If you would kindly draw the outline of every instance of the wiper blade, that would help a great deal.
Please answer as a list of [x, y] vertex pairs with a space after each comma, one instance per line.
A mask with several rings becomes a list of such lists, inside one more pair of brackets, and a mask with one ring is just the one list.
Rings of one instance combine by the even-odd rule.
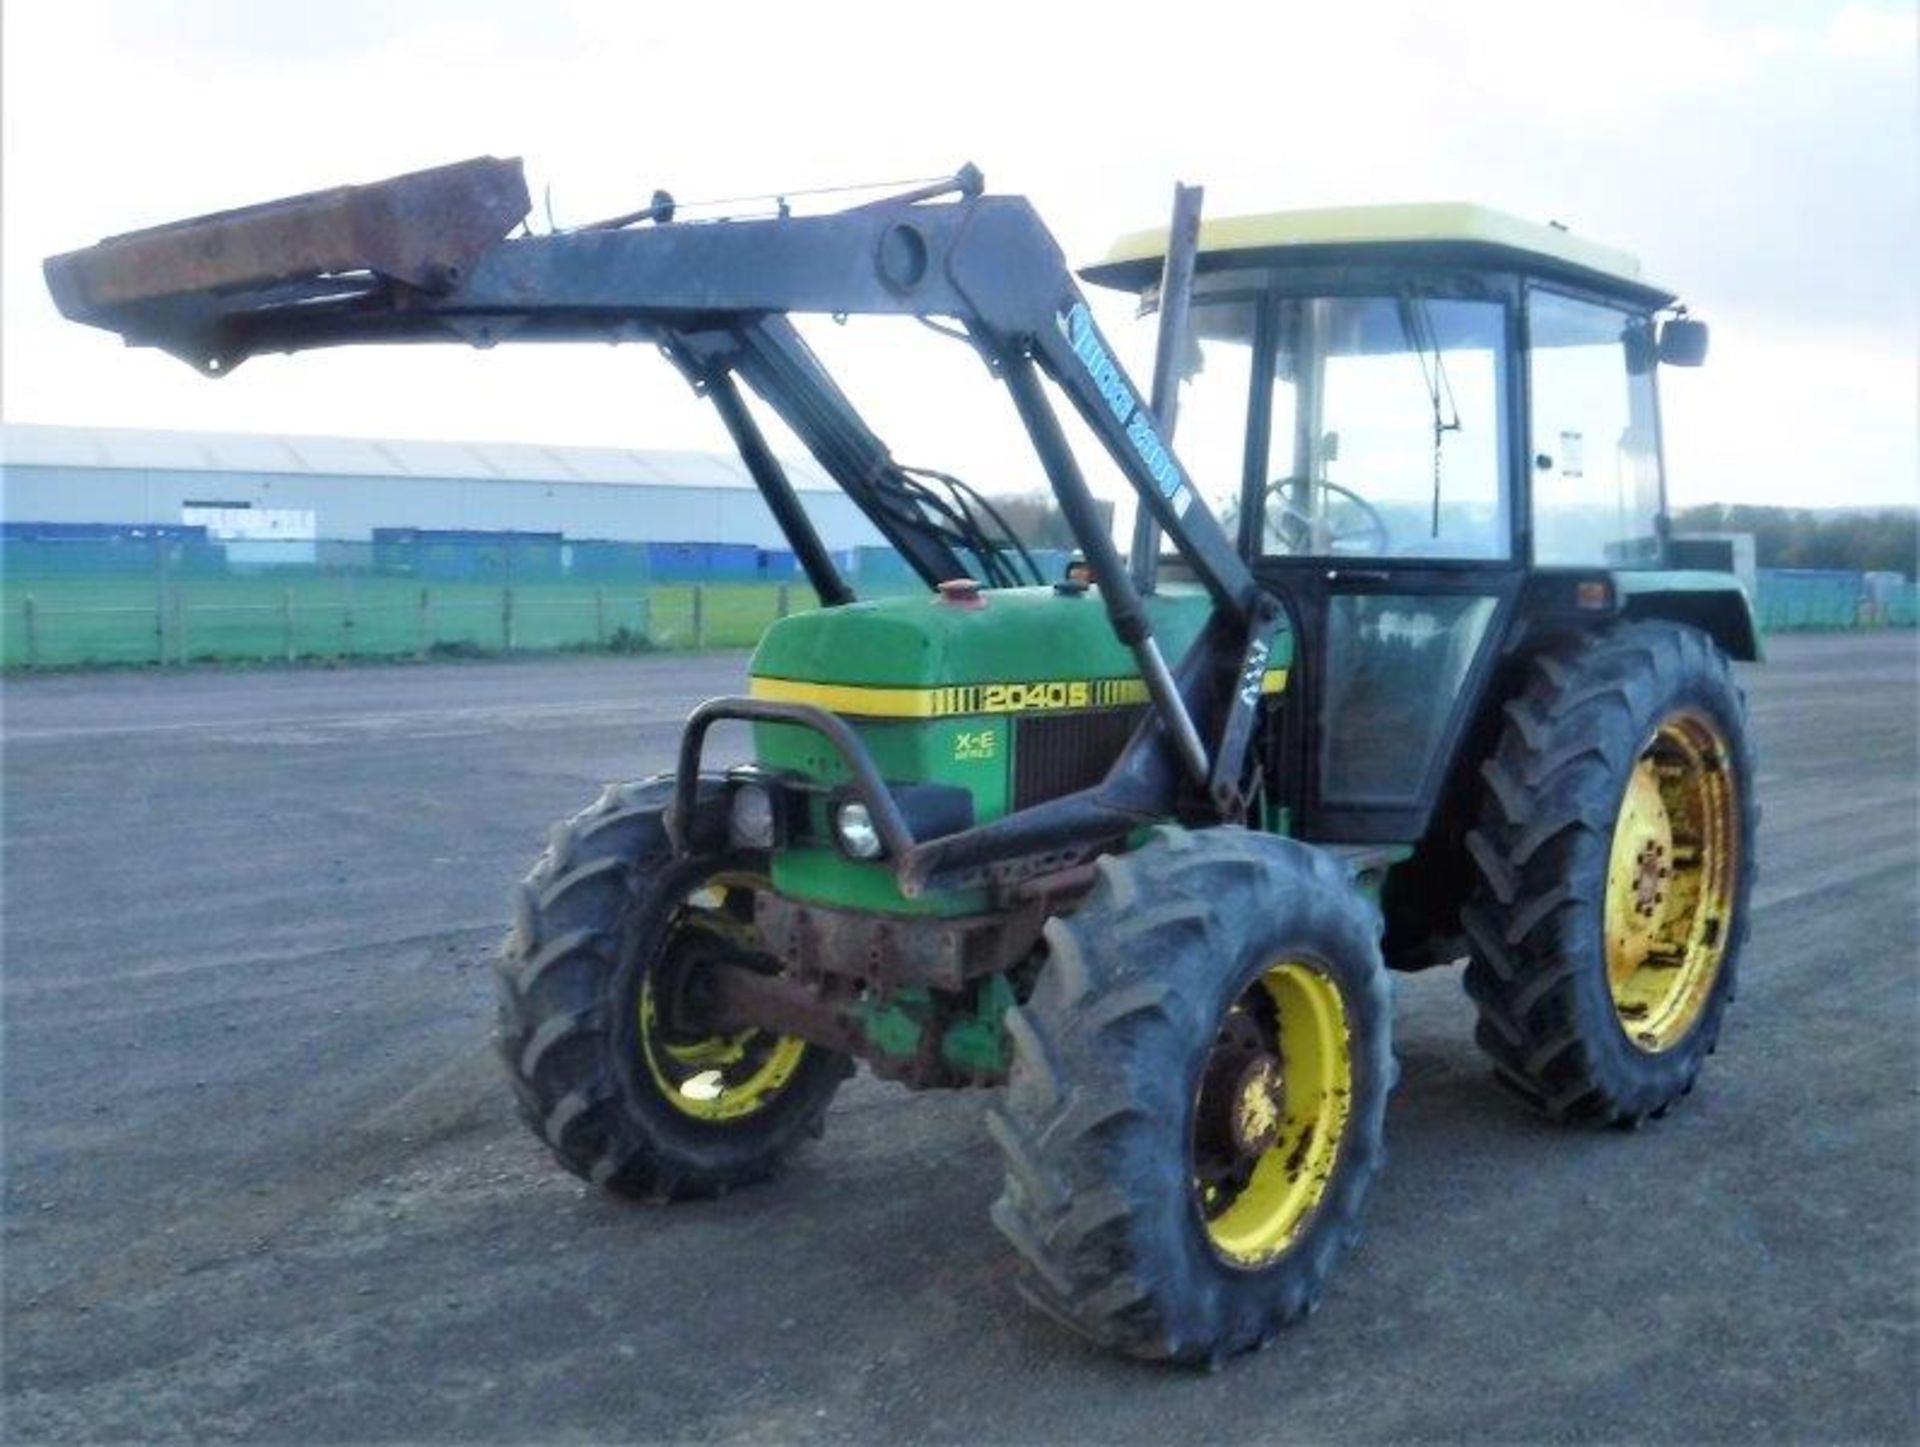
[[1439, 538], [1442, 485], [1442, 452], [1445, 433], [1463, 431], [1443, 355], [1425, 298], [1408, 289], [1400, 294], [1398, 305], [1403, 328], [1413, 347], [1423, 375], [1431, 407], [1433, 424], [1431, 538]]

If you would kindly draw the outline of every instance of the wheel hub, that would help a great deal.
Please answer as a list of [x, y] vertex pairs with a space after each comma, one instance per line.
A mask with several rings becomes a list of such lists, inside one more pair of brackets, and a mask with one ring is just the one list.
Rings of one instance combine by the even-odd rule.
[[709, 970], [712, 965], [730, 960], [730, 955], [718, 941], [697, 931], [685, 930], [674, 937], [655, 966], [650, 984], [655, 1008], [655, 1021], [663, 1039], [673, 1045], [690, 1044], [714, 1033], [708, 1025], [712, 990]]
[[1242, 1156], [1257, 1156], [1272, 1146], [1279, 1136], [1284, 1097], [1280, 1063], [1276, 1056], [1263, 1053], [1246, 1066], [1237, 1085], [1231, 1121], [1234, 1144]]
[[1346, 1012], [1338, 987], [1314, 965], [1283, 959], [1267, 969], [1226, 1013], [1202, 1070], [1192, 1124], [1192, 1190], [1212, 1250], [1235, 1267], [1257, 1267], [1285, 1251], [1313, 1217], [1333, 1172], [1344, 1135], [1353, 1086]]
[[752, 906], [748, 890], [712, 881], [690, 894], [657, 957], [643, 976], [637, 999], [639, 1052], [651, 1078], [667, 1102], [681, 1113], [708, 1122], [724, 1122], [752, 1114], [775, 1098], [797, 1071], [807, 1048], [804, 1040], [751, 1028], [720, 1033], [713, 1026], [710, 965], [752, 959], [743, 922]]
[[1641, 752], [1628, 779], [1613, 834], [1603, 920], [1608, 987], [1621, 1026], [1636, 1047], [1653, 1053], [1671, 1048], [1692, 1028], [1711, 992], [1725, 948], [1737, 864], [1738, 816], [1726, 745], [1713, 725], [1704, 717], [1682, 709], [1661, 722]]
[[1282, 1106], [1280, 1062], [1257, 1022], [1242, 1010], [1234, 1010], [1223, 1023], [1214, 1050], [1207, 1064], [1196, 1115], [1196, 1143], [1200, 1148], [1197, 1166], [1202, 1178], [1216, 1184], [1243, 1175], [1250, 1161], [1271, 1145], [1278, 1134]]

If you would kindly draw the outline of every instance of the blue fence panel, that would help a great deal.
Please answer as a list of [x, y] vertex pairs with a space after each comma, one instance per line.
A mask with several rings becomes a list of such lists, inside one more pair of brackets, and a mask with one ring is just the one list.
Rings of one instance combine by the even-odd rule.
[[759, 549], [758, 553], [757, 576], [762, 581], [779, 583], [799, 580], [804, 576], [792, 551], [783, 549]]
[[1784, 569], [1760, 569], [1756, 609], [1762, 629], [1771, 632], [1810, 629], [1852, 628], [1860, 623], [1864, 581], [1861, 573], [1836, 570]]
[[753, 581], [759, 576], [759, 550], [752, 545], [693, 542], [652, 542], [646, 544], [649, 573], [657, 581], [697, 582], [706, 581]]
[[568, 576], [576, 581], [598, 583], [629, 583], [651, 579], [648, 544], [636, 542], [587, 541], [566, 544], [565, 557]]

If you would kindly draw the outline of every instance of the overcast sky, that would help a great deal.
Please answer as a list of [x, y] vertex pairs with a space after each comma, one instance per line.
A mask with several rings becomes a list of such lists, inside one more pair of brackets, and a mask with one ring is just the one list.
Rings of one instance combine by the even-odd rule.
[[[596, 0], [7, 0], [4, 9], [4, 304], [0, 412], [13, 421], [663, 446], [725, 446], [724, 433], [647, 349], [363, 349], [254, 360], [220, 383], [57, 318], [39, 277], [39, 258], [136, 226], [486, 153], [522, 157], [561, 226], [630, 207], [660, 185], [685, 198], [944, 172], [971, 158], [994, 189], [1029, 193], [1076, 261], [1097, 256], [1115, 232], [1162, 220], [1174, 179], [1205, 183], [1208, 214], [1383, 200], [1478, 200], [1629, 248], [1715, 327], [1708, 367], [1663, 375], [1674, 502], [1904, 503], [1916, 497], [1920, 93], [1912, 3], [1336, 3], [1064, 7], [1043, 5], [635, 4]], [[961, 471], [990, 491], [1034, 482], [1006, 401], [966, 352], [907, 323], [809, 329], [901, 459]], [[1104, 304], [1109, 327], [1128, 332], [1126, 305]]]

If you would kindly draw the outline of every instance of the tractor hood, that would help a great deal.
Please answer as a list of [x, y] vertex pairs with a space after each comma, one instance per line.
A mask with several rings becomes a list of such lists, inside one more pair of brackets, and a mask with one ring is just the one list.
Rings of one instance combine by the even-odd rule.
[[[764, 636], [750, 663], [754, 696], [812, 703], [855, 716], [926, 717], [948, 713], [994, 713], [1020, 710], [971, 692], [999, 685], [1060, 685], [1069, 690], [1052, 707], [1098, 706], [1105, 699], [1077, 693], [1072, 686], [1138, 678], [1134, 660], [1114, 635], [1096, 591], [1047, 588], [984, 590], [972, 601], [925, 595], [861, 602], [792, 616], [775, 624]], [[1181, 656], [1205, 622], [1210, 607], [1203, 590], [1182, 588], [1160, 592], [1146, 601], [1164, 653], [1172, 660]], [[968, 689], [968, 698], [936, 696], [953, 689]]]
[[[967, 792], [976, 824], [1094, 784], [1119, 753], [1148, 699], [1132, 656], [1116, 639], [1097, 591], [1038, 587], [858, 602], [791, 616], [766, 632], [749, 665], [754, 698], [818, 706], [850, 720], [888, 783], [940, 785]], [[847, 859], [827, 843], [801, 843], [775, 852], [771, 874], [778, 893], [812, 903], [879, 912], [962, 914], [988, 907], [976, 889], [904, 899], [884, 865]], [[845, 780], [845, 765], [813, 730], [787, 723], [755, 723], [756, 761], [765, 768], [832, 788]], [[1144, 600], [1165, 654], [1177, 660], [1197, 637], [1211, 611], [1210, 600], [1200, 588], [1174, 585]], [[1263, 691], [1280, 692], [1291, 657], [1289, 637], [1279, 637]], [[812, 837], [824, 842], [828, 827], [825, 801], [817, 796], [810, 806]]]

